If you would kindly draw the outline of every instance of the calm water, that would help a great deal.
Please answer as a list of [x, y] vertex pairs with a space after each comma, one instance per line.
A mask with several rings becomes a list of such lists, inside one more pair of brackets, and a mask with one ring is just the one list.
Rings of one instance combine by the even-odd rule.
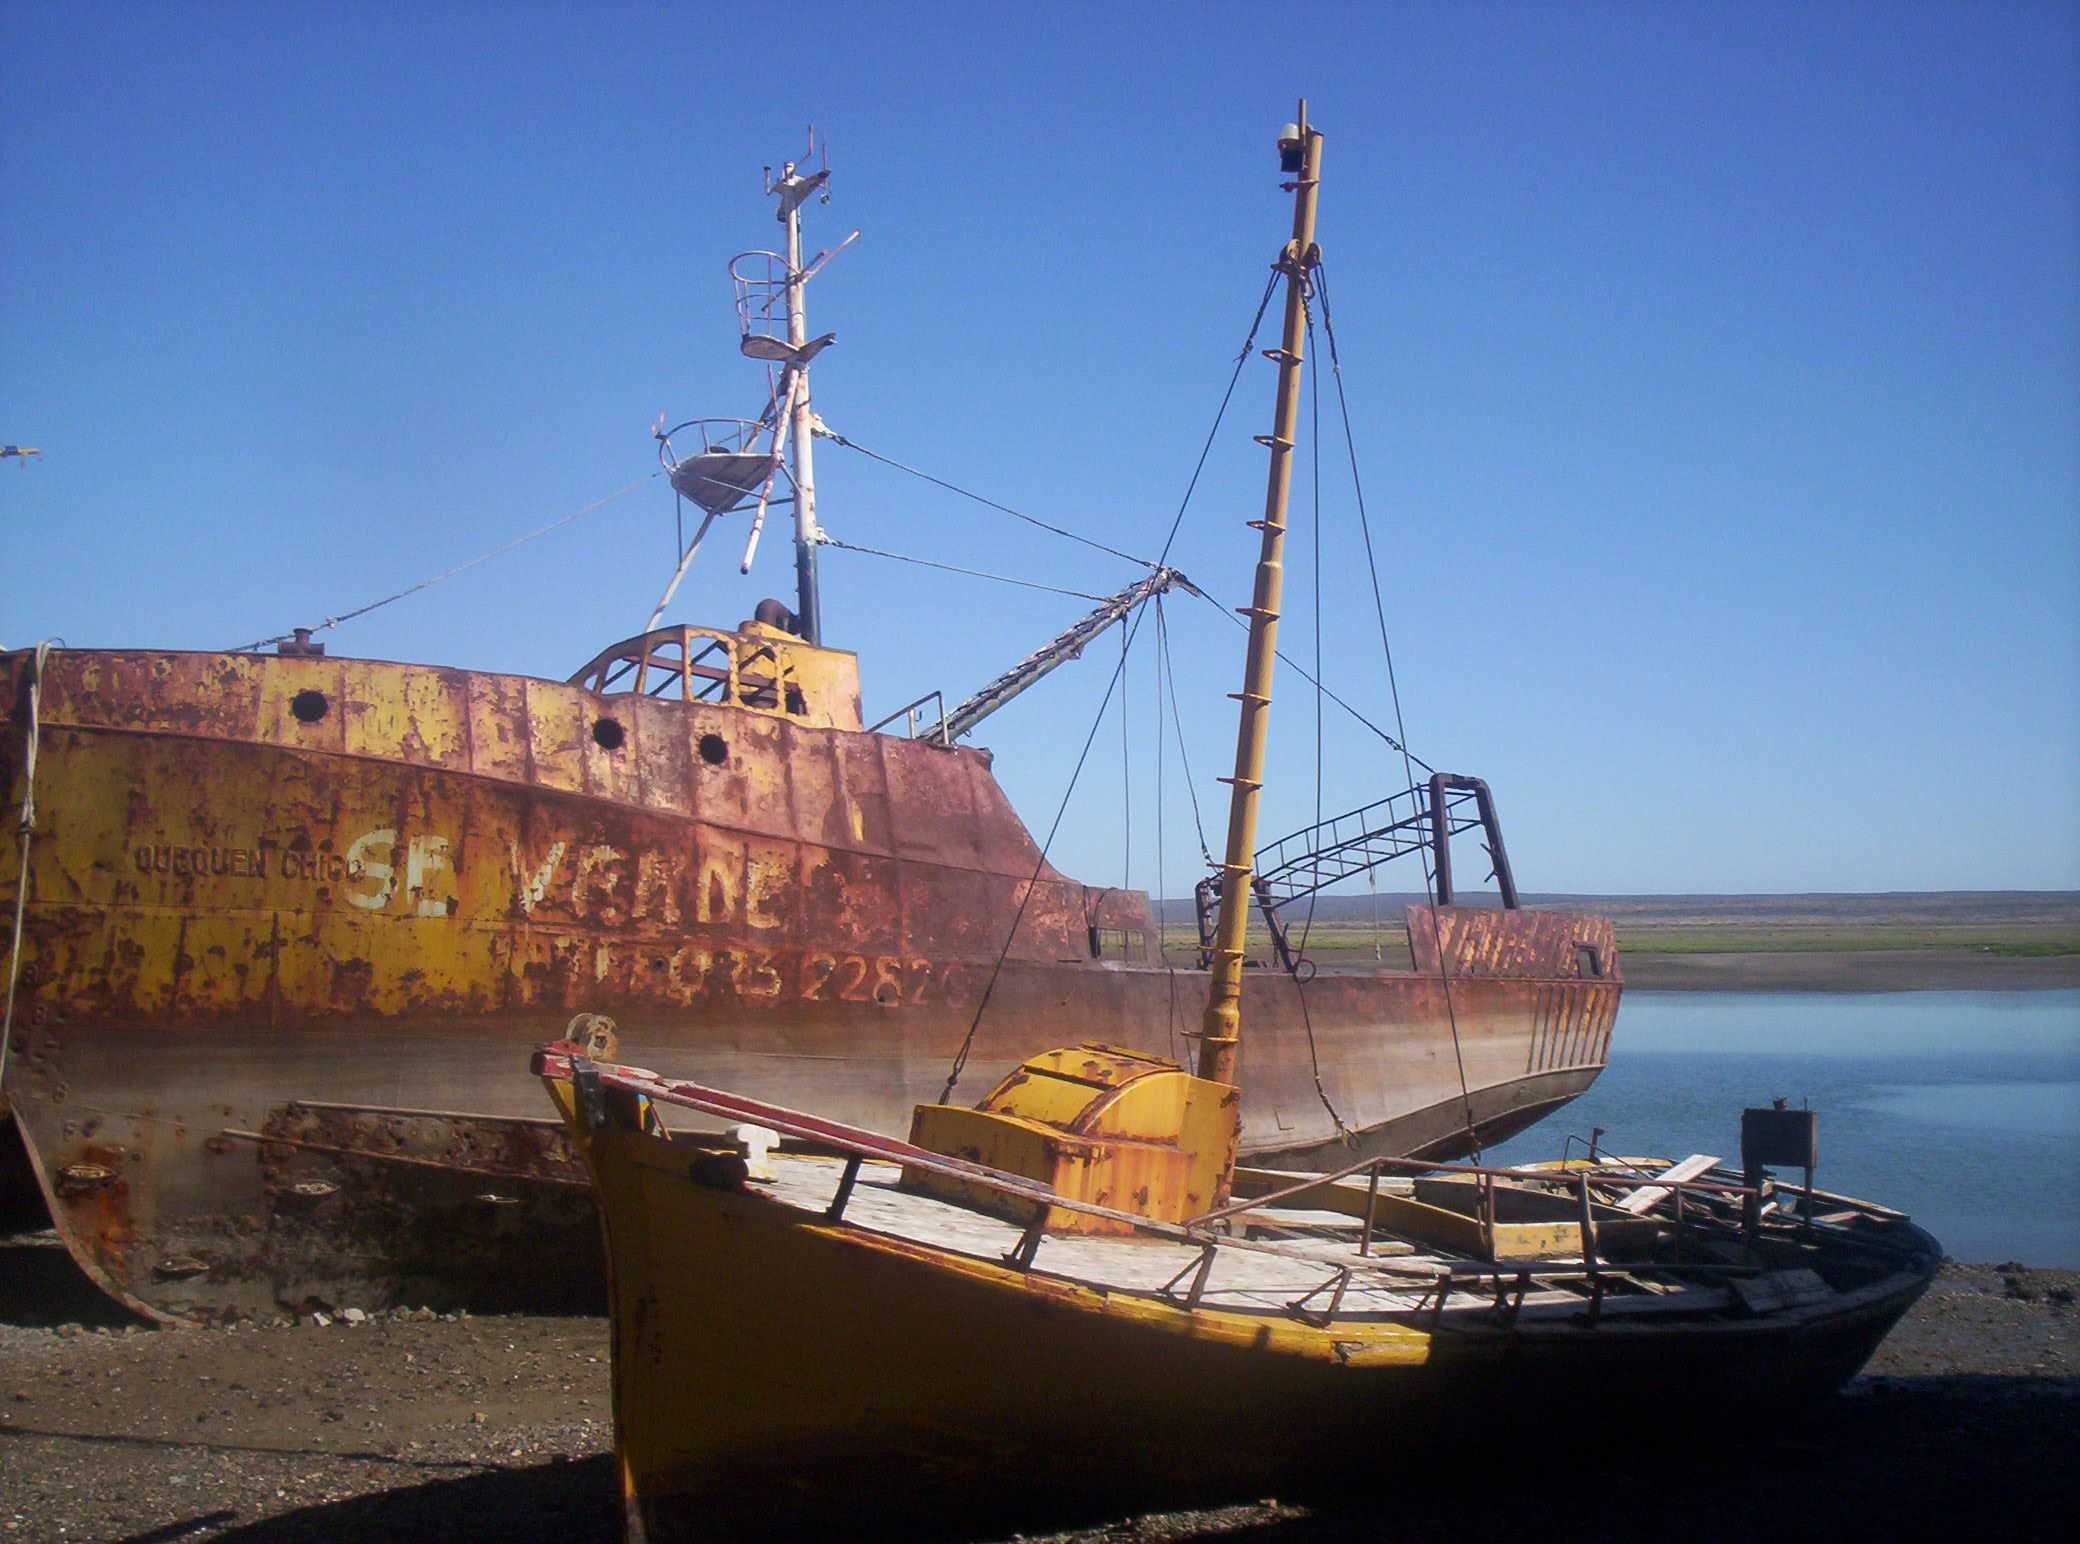
[[1606, 1073], [1576, 1103], [1492, 1152], [1508, 1161], [1556, 1156], [1566, 1136], [1603, 1126], [1611, 1150], [1677, 1157], [1700, 1151], [1738, 1161], [1739, 1109], [1781, 1096], [1819, 1110], [1820, 1188], [1867, 1197], [1909, 1212], [1958, 1259], [2080, 1267], [2080, 992], [1834, 994], [1721, 994], [1626, 992]]

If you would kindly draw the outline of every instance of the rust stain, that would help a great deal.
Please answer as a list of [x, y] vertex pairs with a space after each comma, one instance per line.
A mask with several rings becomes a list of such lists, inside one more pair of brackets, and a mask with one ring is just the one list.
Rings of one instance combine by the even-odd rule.
[[[931, 1097], [995, 975], [976, 1065], [1000, 1075], [1037, 1044], [1103, 1039], [1168, 1048], [1173, 996], [1145, 894], [1078, 883], [1047, 865], [992, 774], [989, 753], [861, 732], [854, 658], [763, 633], [689, 630], [681, 644], [737, 640], [736, 700], [654, 700], [608, 678], [631, 650], [617, 645], [571, 684], [337, 657], [66, 650], [49, 656], [10, 1101], [50, 1175], [101, 1143], [144, 1154], [106, 1187], [65, 1202], [111, 1275], [188, 1306], [241, 1282], [278, 1283], [289, 1299], [385, 1272], [429, 1183], [415, 1166], [224, 1143], [225, 1127], [450, 1164], [561, 1189], [559, 1158], [528, 1135], [482, 1128], [432, 1141], [414, 1126], [277, 1115], [298, 1099], [368, 1100], [371, 1088], [457, 1086], [532, 1108], [522, 1049], [583, 1010], [642, 1027], [657, 1058], [737, 1057], [775, 1094], [899, 1130], [914, 1099]], [[1531, 1079], [1601, 1064], [1622, 970], [1603, 919], [1451, 909], [1410, 919], [1416, 972], [1320, 977], [1305, 988], [1326, 1082], [1353, 1125], [1378, 1127], [1444, 1100], [1442, 970], [1483, 1077]], [[1245, 1142], [1318, 1104], [1293, 984], [1257, 972], [1246, 985]], [[24, 655], [0, 653], [0, 774], [19, 803]], [[484, 1204], [481, 1173], [452, 1199], [470, 1229], [533, 1207]], [[377, 1265], [356, 1265], [345, 1242], [294, 1232], [339, 1208]], [[206, 1275], [157, 1283], [153, 1261], [202, 1259]], [[0, 816], [0, 873], [15, 870], [15, 822]], [[1579, 976], [1581, 947], [1597, 950], [1605, 973], [1593, 986]]]

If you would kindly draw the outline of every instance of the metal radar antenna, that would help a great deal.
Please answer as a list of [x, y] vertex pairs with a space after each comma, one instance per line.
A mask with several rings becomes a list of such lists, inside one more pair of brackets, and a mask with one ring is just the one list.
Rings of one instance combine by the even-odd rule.
[[[750, 572], [769, 508], [792, 506], [795, 517], [797, 596], [796, 632], [812, 644], [821, 644], [816, 549], [823, 535], [816, 519], [814, 439], [821, 427], [810, 398], [809, 365], [836, 337], [835, 331], [809, 337], [804, 296], [808, 282], [838, 253], [860, 237], [857, 229], [804, 263], [800, 209], [813, 195], [822, 205], [830, 202], [827, 145], [820, 148], [812, 125], [803, 159], [784, 163], [777, 178], [771, 166], [763, 168], [763, 192], [777, 201], [776, 218], [786, 231], [782, 251], [754, 250], [738, 253], [729, 263], [740, 330], [740, 353], [767, 366], [768, 401], [757, 419], [696, 419], [653, 432], [676, 493], [701, 507], [705, 515], [647, 625], [656, 627], [715, 517], [749, 505], [753, 512], [739, 571]], [[681, 458], [672, 445], [672, 435], [698, 437], [699, 449]], [[805, 168], [820, 153], [822, 164], [812, 172]], [[783, 478], [787, 491], [774, 496]]]

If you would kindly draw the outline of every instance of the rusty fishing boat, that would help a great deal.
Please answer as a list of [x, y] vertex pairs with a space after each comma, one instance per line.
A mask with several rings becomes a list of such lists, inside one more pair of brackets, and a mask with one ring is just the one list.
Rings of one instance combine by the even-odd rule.
[[[1243, 960], [1280, 610], [1289, 475], [1323, 147], [1304, 104], [1279, 138], [1294, 224], [1276, 265], [1287, 289], [1269, 477], [1242, 692], [1226, 851], [1195, 1073], [1165, 1057], [1088, 1040], [1030, 1054], [978, 1105], [919, 1104], [906, 1139], [607, 1059], [568, 1040], [543, 1047], [533, 1061], [596, 1188], [608, 1255], [615, 1429], [628, 1537], [647, 1541], [819, 1528], [974, 1527], [1081, 1507], [1146, 1508], [1374, 1483], [1382, 1463], [1511, 1438], [1664, 1431], [1688, 1413], [1727, 1430], [1796, 1408], [1850, 1378], [1932, 1277], [1941, 1249], [1899, 1212], [1815, 1190], [1816, 1116], [1780, 1106], [1743, 1112], [1739, 1169], [1703, 1153], [1675, 1162], [1602, 1156], [1520, 1168], [1372, 1156], [1304, 1176], [1238, 1164], [1261, 1088], [1237, 1077], [1244, 1029], [1259, 1033]], [[1006, 1026], [1045, 1046], [1056, 1022], [1004, 1013]], [[687, 1132], [688, 1119], [733, 1122], [725, 1144]], [[1801, 1169], [1803, 1184], [1778, 1183], [1770, 1165]]]
[[[851, 238], [805, 261], [802, 206], [829, 186], [805, 161], [770, 177], [784, 248], [731, 260], [743, 355], [765, 369], [767, 402], [754, 420], [696, 420], [656, 431], [665, 476], [700, 519], [646, 627], [559, 680], [329, 654], [307, 628], [244, 651], [32, 648], [0, 654], [0, 885], [13, 883], [0, 1070], [0, 1175], [41, 1203], [87, 1274], [135, 1310], [176, 1319], [381, 1303], [582, 1305], [600, 1300], [588, 1179], [521, 1068], [521, 1051], [602, 1016], [619, 1024], [623, 1053], [874, 1130], [899, 1133], [959, 1058], [979, 1084], [1013, 1069], [1037, 1039], [1140, 1040], [1209, 969], [1228, 972], [1254, 1023], [1240, 1150], [1253, 1164], [1323, 1169], [1366, 1154], [1456, 1157], [1513, 1133], [1581, 1093], [1604, 1066], [1623, 979], [1607, 919], [1521, 907], [1492, 796], [1482, 780], [1405, 763], [1406, 787], [1265, 847], [1251, 874], [1268, 941], [1246, 974], [1211, 937], [1214, 884], [1201, 886], [1201, 948], [1167, 951], [1146, 893], [1078, 881], [1051, 865], [969, 738], [988, 717], [1151, 600], [1190, 582], [1161, 563], [954, 708], [864, 721], [857, 656], [822, 635], [815, 446], [835, 436], [811, 407], [810, 363], [834, 342], [806, 326], [807, 284]], [[1325, 886], [1413, 856], [1428, 891], [1381, 967], [1313, 969], [1281, 919]], [[793, 515], [796, 594], [732, 628], [667, 623], [666, 608], [719, 520], [744, 522], [746, 569], [770, 512]], [[1501, 905], [1460, 904], [1451, 841], [1472, 834], [1492, 857]]]

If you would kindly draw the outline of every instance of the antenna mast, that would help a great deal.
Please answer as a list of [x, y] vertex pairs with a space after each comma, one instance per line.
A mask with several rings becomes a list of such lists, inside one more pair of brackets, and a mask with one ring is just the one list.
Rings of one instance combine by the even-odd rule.
[[1251, 604], [1242, 610], [1249, 620], [1248, 648], [1240, 706], [1235, 771], [1231, 783], [1231, 808], [1208, 1001], [1204, 1014], [1198, 1077], [1232, 1085], [1237, 1067], [1245, 935], [1283, 580], [1282, 557], [1301, 384], [1308, 275], [1319, 257], [1313, 240], [1323, 138], [1308, 124], [1306, 102], [1301, 99], [1296, 123], [1283, 128], [1279, 140], [1282, 170], [1298, 178], [1283, 185], [1296, 193], [1292, 236], [1276, 265], [1286, 278], [1282, 346], [1266, 353], [1279, 365], [1274, 430], [1258, 438], [1270, 451], [1265, 513], [1255, 524], [1263, 535]]
[[[806, 176], [800, 173], [795, 162], [783, 165], [781, 178], [771, 188], [779, 197], [777, 216], [785, 228], [787, 339], [799, 361], [799, 373], [791, 399], [792, 474], [795, 485], [795, 507], [798, 628], [811, 644], [821, 644], [820, 606], [816, 551], [821, 533], [817, 527], [813, 454], [815, 416], [811, 402], [804, 346], [808, 341], [805, 311], [806, 274], [803, 269], [800, 206], [813, 193], [828, 203], [828, 166]], [[808, 151], [815, 149], [812, 127]]]

